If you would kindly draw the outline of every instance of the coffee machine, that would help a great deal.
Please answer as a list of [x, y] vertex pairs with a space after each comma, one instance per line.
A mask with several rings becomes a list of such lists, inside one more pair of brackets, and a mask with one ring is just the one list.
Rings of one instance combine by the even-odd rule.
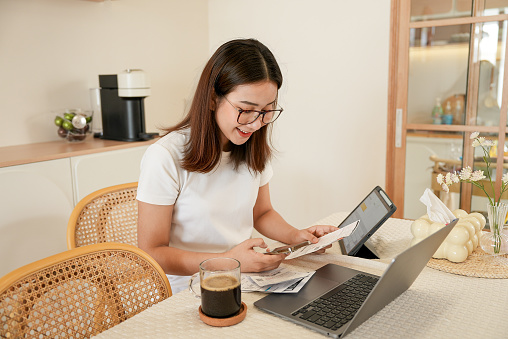
[[101, 138], [122, 141], [138, 141], [151, 139], [159, 133], [146, 133], [145, 128], [144, 105], [144, 98], [151, 94], [150, 83], [146, 74], [143, 70], [137, 69], [128, 69], [118, 74], [110, 75], [99, 75], [100, 96], [103, 132]]

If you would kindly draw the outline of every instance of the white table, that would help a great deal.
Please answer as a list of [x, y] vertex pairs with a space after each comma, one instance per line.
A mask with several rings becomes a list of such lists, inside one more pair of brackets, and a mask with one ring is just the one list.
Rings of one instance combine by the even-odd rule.
[[[508, 279], [491, 279], [464, 277], [439, 271], [426, 267], [411, 287], [403, 294], [356, 329], [347, 338], [486, 338], [508, 338]], [[248, 312], [244, 321], [231, 327], [217, 328], [206, 325], [199, 319], [198, 310], [201, 301], [188, 291], [183, 291], [159, 303], [118, 325], [100, 334], [95, 338], [264, 338], [326, 338], [321, 334], [264, 312], [256, 308], [253, 303], [265, 295], [261, 293], [242, 293], [242, 300], [248, 306]], [[381, 260], [370, 260], [340, 255], [340, 250], [335, 245], [324, 255], [309, 255], [288, 261], [283, 264], [297, 270], [316, 269], [330, 262], [380, 275], [385, 269], [390, 259], [408, 247], [412, 237], [410, 231], [411, 221], [391, 218], [371, 237], [371, 242], [381, 256]], [[319, 221], [315, 224], [337, 224], [346, 217], [346, 213], [337, 213]]]

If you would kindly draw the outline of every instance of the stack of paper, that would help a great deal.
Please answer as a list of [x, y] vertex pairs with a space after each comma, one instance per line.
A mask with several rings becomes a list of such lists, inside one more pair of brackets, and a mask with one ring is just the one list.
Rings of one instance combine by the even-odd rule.
[[[304, 272], [292, 271], [286, 268], [280, 267], [276, 269], [259, 273], [242, 273], [242, 292], [251, 292], [256, 291], [270, 293], [298, 293], [312, 276], [315, 272]], [[353, 233], [360, 221], [356, 221], [335, 231], [320, 237], [316, 244], [311, 244], [296, 250], [284, 259], [293, 259], [319, 250]]]
[[259, 273], [242, 273], [242, 280], [241, 282], [242, 292], [252, 292], [256, 291], [270, 293], [297, 293], [307, 282], [315, 272], [305, 272], [293, 271], [287, 268], [280, 267], [276, 269]]

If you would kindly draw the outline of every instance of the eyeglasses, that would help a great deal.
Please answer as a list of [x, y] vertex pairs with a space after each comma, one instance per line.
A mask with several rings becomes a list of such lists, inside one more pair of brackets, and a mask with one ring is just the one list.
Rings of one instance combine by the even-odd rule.
[[268, 124], [272, 123], [280, 116], [283, 111], [282, 107], [278, 106], [278, 109], [272, 110], [264, 110], [260, 111], [256, 110], [245, 110], [238, 108], [231, 103], [226, 97], [224, 97], [229, 104], [239, 112], [237, 122], [242, 125], [246, 125], [250, 124], [254, 122], [262, 115], [262, 121], [264, 124]]

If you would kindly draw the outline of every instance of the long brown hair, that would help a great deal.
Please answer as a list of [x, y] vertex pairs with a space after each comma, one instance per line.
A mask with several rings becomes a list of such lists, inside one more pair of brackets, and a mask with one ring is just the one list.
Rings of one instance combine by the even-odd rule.
[[[282, 74], [274, 56], [268, 48], [258, 41], [253, 39], [240, 39], [230, 41], [220, 46], [207, 63], [202, 73], [189, 111], [185, 118], [178, 124], [165, 130], [168, 133], [190, 127], [190, 138], [185, 148], [181, 166], [188, 171], [195, 172], [207, 173], [214, 169], [220, 160], [222, 150], [220, 140], [220, 130], [215, 119], [215, 109], [218, 105], [218, 101], [240, 85], [254, 83], [262, 81], [273, 81], [279, 90], [282, 84]], [[241, 145], [235, 145], [231, 142], [231, 159], [235, 168], [244, 163], [255, 173], [259, 173], [263, 171], [267, 162], [271, 157], [273, 152], [269, 137], [271, 123], [252, 134], [248, 141]]]

